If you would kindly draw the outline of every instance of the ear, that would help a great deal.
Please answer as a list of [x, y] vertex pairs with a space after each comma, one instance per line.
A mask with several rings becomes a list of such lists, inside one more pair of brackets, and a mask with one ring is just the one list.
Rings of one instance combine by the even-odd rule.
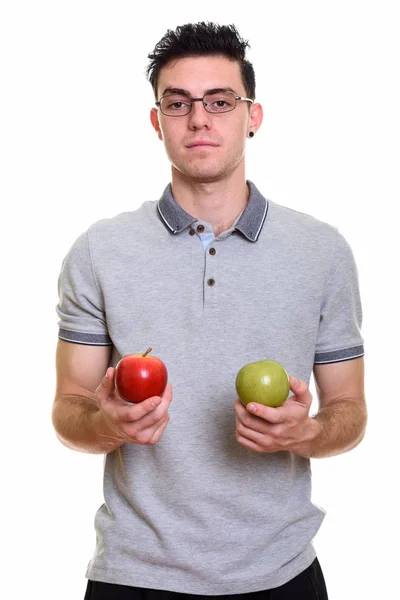
[[158, 113], [157, 109], [153, 107], [151, 110], [150, 115], [150, 119], [153, 127], [157, 133], [158, 136], [160, 140], [164, 140], [163, 139], [162, 133], [158, 117]]
[[253, 131], [254, 133], [258, 130], [262, 123], [263, 119], [263, 110], [261, 104], [257, 103], [253, 103], [250, 108], [249, 121], [249, 130]]

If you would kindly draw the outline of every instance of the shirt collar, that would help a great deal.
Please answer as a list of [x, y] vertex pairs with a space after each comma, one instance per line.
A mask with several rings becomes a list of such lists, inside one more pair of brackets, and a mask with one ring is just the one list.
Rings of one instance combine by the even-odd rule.
[[[268, 202], [251, 181], [247, 180], [250, 191], [249, 200], [244, 210], [234, 228], [239, 231], [248, 239], [253, 242], [256, 242], [259, 236], [267, 214], [268, 208]], [[177, 203], [172, 194], [171, 182], [165, 189], [157, 205], [158, 212], [164, 224], [173, 235], [181, 232], [198, 220], [189, 214]]]

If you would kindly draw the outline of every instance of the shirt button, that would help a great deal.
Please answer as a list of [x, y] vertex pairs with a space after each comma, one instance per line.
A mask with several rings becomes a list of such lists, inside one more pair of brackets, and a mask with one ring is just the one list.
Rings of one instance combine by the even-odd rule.
[[204, 226], [200, 224], [200, 225], [197, 226], [197, 231], [199, 232], [203, 232], [205, 228], [204, 227]]
[[189, 235], [191, 235], [191, 236], [195, 235], [195, 231], [192, 229], [189, 230]]
[[215, 280], [211, 278], [212, 279], [208, 279], [207, 283], [209, 286], [213, 286], [215, 284]]
[[209, 252], [211, 255], [215, 255], [216, 253], [216, 252], [215, 248], [211, 248], [210, 247]]

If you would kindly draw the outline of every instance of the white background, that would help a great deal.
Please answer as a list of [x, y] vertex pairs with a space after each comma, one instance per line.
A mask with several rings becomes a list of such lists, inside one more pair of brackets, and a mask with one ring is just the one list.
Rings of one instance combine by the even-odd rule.
[[397, 2], [326, 1], [229, 3], [167, 2], [135, 3], [131, 1], [11, 1], [2, 2], [0, 15], [1, 167], [2, 395], [2, 548], [4, 552], [2, 582], [8, 600], [32, 597], [64, 600], [83, 599], [86, 583], [84, 573], [95, 546], [94, 514], [102, 502], [102, 457], [68, 451], [55, 438], [50, 419], [55, 382], [54, 357], [57, 335], [57, 279], [62, 259], [77, 236], [93, 222], [158, 198], [171, 177], [167, 157], [150, 124], [149, 112], [154, 98], [144, 73], [148, 54], [167, 29], [190, 21], [213, 20], [223, 24], [234, 23], [252, 46], [248, 56], [257, 71], [257, 98], [266, 111], [263, 127], [247, 146], [247, 174], [267, 198], [336, 225], [351, 244], [357, 263], [363, 302], [367, 399], [370, 410], [367, 437], [355, 450], [337, 457], [313, 461], [313, 500], [328, 512], [315, 542], [332, 600], [395, 598], [398, 592], [399, 495], [397, 491], [399, 402], [398, 391], [398, 301], [399, 253], [398, 234], [400, 107], [399, 74], [399, 18]]

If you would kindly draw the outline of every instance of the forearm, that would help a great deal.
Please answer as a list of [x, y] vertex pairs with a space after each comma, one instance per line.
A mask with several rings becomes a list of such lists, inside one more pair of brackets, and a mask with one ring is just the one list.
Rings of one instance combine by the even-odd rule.
[[58, 438], [67, 447], [77, 451], [96, 454], [102, 454], [111, 452], [121, 446], [122, 442], [117, 437], [116, 433], [107, 422], [94, 401], [84, 396], [63, 396], [54, 403], [52, 414], [52, 422]]
[[325, 407], [320, 409], [318, 413], [309, 420], [308, 440], [300, 447], [297, 453], [310, 458], [322, 458], [332, 456], [349, 451], [358, 445], [364, 437], [367, 421], [367, 411], [364, 404], [360, 404], [351, 400], [341, 399], [330, 403]]

